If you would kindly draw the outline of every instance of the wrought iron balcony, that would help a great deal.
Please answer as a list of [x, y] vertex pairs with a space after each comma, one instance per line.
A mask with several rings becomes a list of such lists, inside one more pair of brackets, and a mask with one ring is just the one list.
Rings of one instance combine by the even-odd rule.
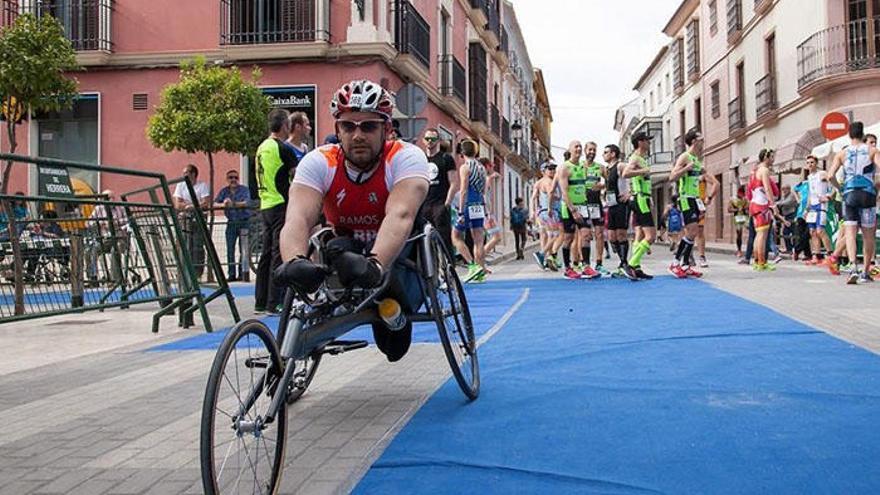
[[742, 0], [728, 0], [727, 5], [727, 27], [728, 41], [732, 43], [738, 40], [742, 32]]
[[407, 0], [397, 0], [395, 4], [395, 46], [399, 53], [411, 55], [428, 69], [430, 65], [430, 47], [431, 43], [430, 32], [430, 27], [414, 6]]
[[220, 45], [250, 45], [316, 41], [321, 40], [329, 40], [329, 0], [220, 0]]
[[512, 145], [509, 121], [506, 118], [502, 117], [501, 122], [501, 135], [502, 141], [506, 146], [511, 147]]
[[456, 96], [462, 103], [466, 103], [467, 82], [465, 70], [463, 66], [453, 55], [447, 54], [440, 57], [439, 64], [441, 79], [440, 92], [446, 96]]
[[742, 100], [738, 97], [730, 101], [728, 107], [729, 131], [732, 133], [745, 128], [745, 114]]
[[757, 117], [760, 118], [766, 114], [778, 108], [778, 104], [775, 78], [773, 74], [768, 74], [758, 81], [755, 85], [756, 101]]
[[798, 89], [801, 90], [806, 86], [820, 79], [880, 67], [880, 15], [871, 19], [862, 19], [825, 29], [814, 34], [798, 46]]
[[0, 26], [11, 24], [19, 13], [28, 13], [38, 17], [51, 16], [58, 20], [64, 30], [66, 36], [71, 42], [76, 51], [112, 51], [111, 15], [114, 5], [114, 0], [37, 0], [30, 2], [25, 2], [17, 0], [4, 0], [3, 5], [2, 20], [0, 20]]

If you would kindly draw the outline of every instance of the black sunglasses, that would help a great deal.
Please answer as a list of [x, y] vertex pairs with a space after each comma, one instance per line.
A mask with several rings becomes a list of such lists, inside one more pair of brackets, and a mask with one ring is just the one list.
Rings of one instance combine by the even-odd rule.
[[339, 130], [347, 134], [353, 133], [358, 129], [367, 134], [375, 133], [386, 125], [384, 120], [369, 120], [361, 121], [337, 120], [336, 124], [338, 129]]
[[227, 176], [227, 179], [232, 180], [237, 180], [240, 178], [237, 176]]

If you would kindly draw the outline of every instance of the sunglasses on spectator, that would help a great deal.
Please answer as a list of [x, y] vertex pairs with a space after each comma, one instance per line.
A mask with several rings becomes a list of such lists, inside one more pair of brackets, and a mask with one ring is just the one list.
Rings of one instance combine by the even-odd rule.
[[237, 180], [240, 178], [237, 176], [233, 175], [231, 176], [227, 176], [227, 179], [230, 180]]
[[361, 121], [341, 120], [337, 120], [336, 124], [338, 129], [343, 132], [348, 134], [352, 134], [359, 128], [363, 133], [368, 134], [374, 133], [383, 128], [385, 124], [385, 120], [367, 120]]
[[424, 139], [425, 141], [431, 143], [436, 142], [440, 139], [437, 137], [425, 137]]

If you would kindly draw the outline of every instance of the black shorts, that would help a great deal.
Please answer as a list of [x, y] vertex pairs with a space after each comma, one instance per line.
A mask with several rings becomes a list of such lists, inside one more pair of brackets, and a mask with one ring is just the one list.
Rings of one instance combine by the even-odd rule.
[[563, 229], [564, 233], [568, 234], [572, 234], [576, 232], [576, 230], [583, 229], [589, 229], [590, 225], [588, 222], [575, 220], [573, 216], [570, 213], [568, 218], [562, 218]]
[[590, 224], [594, 227], [604, 228], [605, 222], [604, 217], [604, 213], [603, 208], [601, 204], [589, 204], [588, 206], [591, 210], [598, 209], [599, 213], [599, 218], [593, 218], [588, 220], [588, 227]]
[[619, 204], [608, 208], [608, 226], [609, 230], [627, 230], [629, 226], [629, 207], [625, 204]]
[[699, 222], [703, 215], [703, 213], [699, 209], [696, 198], [689, 198], [681, 198], [680, 204], [685, 225], [688, 225]]
[[651, 202], [650, 198], [644, 198], [643, 201], [647, 207], [647, 212], [643, 212], [636, 199], [631, 200], [629, 207], [633, 213], [633, 219], [636, 226], [646, 228], [654, 228], [655, 224], [653, 216], [650, 208]]

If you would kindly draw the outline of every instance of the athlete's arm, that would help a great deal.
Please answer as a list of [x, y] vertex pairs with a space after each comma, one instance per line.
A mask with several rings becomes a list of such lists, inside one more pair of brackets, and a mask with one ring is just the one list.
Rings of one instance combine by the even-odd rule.
[[279, 244], [282, 261], [287, 262], [299, 256], [305, 256], [308, 251], [308, 243], [312, 227], [318, 223], [323, 200], [323, 194], [315, 189], [295, 182], [290, 188], [289, 193], [290, 199], [288, 203], [285, 222], [280, 234]]
[[624, 178], [632, 178], [640, 175], [644, 175], [640, 169], [640, 166], [637, 160], [633, 159], [628, 163], [624, 169], [623, 174]]
[[712, 187], [707, 194], [706, 204], [707, 206], [711, 204], [718, 191], [720, 184], [718, 180], [711, 174], [705, 173], [704, 175], [708, 182], [708, 187]]
[[759, 177], [761, 181], [768, 199], [770, 206], [775, 208], [776, 198], [774, 194], [770, 177], [769, 171], [759, 171]]
[[[470, 166], [466, 160], [459, 168], [459, 178], [460, 184], [468, 184], [468, 176], [470, 173]], [[459, 208], [458, 206], [459, 217], [462, 218], [464, 210], [468, 192], [466, 187], [464, 187], [459, 195]]]
[[410, 235], [417, 212], [427, 196], [429, 182], [420, 177], [412, 177], [400, 181], [393, 186], [386, 204], [385, 218], [380, 226], [373, 249], [373, 253], [381, 265], [389, 269], [400, 253]]
[[830, 168], [827, 172], [829, 181], [836, 189], [840, 189], [841, 186], [837, 180], [836, 174], [838, 170], [841, 166], [843, 161], [844, 152], [842, 151], [835, 155]]
[[538, 183], [532, 188], [532, 192], [529, 203], [530, 205], [530, 218], [534, 219], [536, 217], [538, 209], [538, 201], [537, 203], [539, 193], [540, 183]]
[[669, 180], [673, 182], [689, 171], [692, 166], [691, 162], [688, 158], [687, 154], [682, 153], [677, 160], [670, 174]]
[[454, 159], [450, 155], [445, 155], [445, 159], [450, 162], [451, 168], [447, 171], [447, 175], [450, 185], [446, 200], [445, 201], [445, 206], [448, 207], [452, 204], [456, 194], [460, 188], [460, 184], [458, 172], [456, 168]]
[[562, 199], [566, 206], [569, 212], [574, 215], [578, 215], [569, 197], [568, 191], [569, 181], [569, 171], [567, 167], [565, 167], [558, 176], [559, 180], [560, 190], [562, 195]]

